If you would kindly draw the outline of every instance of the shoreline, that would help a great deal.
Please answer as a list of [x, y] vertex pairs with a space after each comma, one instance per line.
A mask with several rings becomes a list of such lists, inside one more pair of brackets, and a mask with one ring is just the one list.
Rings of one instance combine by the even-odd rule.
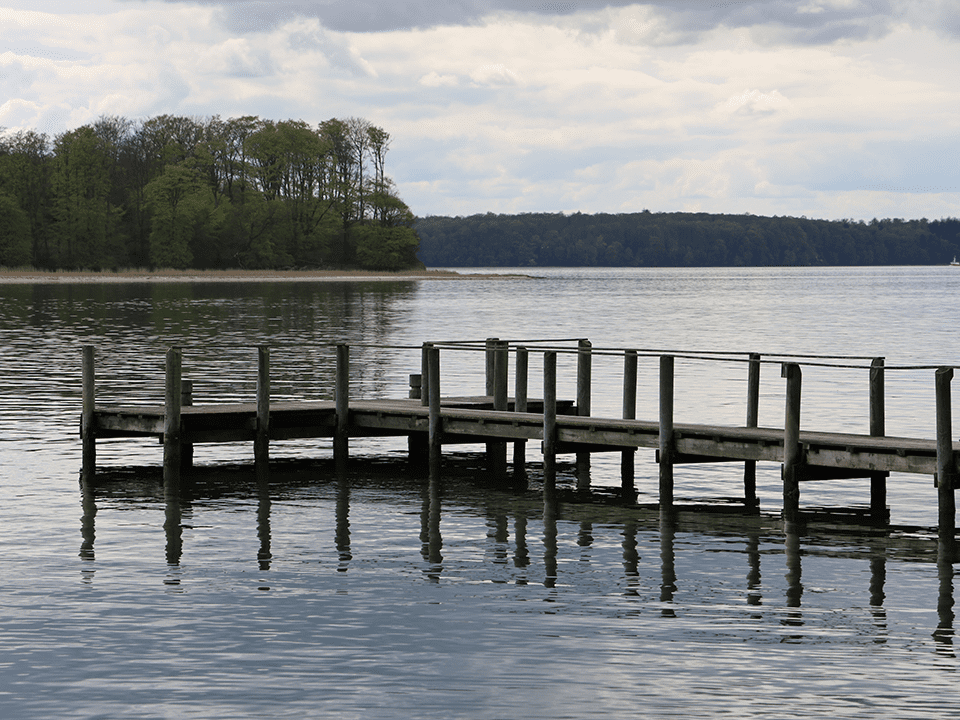
[[452, 270], [413, 270], [393, 272], [382, 272], [362, 270], [233, 270], [164, 270], [74, 271], [0, 270], [0, 284], [130, 283], [134, 282], [157, 283], [191, 282], [260, 282], [283, 281], [315, 282], [336, 281], [405, 281], [428, 280], [495, 279], [522, 277], [514, 274], [462, 274]]

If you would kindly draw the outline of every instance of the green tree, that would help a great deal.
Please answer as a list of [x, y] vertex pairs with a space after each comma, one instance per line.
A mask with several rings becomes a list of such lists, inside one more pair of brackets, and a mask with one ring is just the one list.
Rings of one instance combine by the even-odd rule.
[[54, 145], [55, 156], [52, 179], [54, 225], [53, 233], [58, 245], [57, 259], [60, 266], [98, 268], [115, 264], [122, 251], [122, 242], [117, 231], [122, 210], [110, 202], [112, 161], [112, 148], [88, 125], [57, 136]]
[[31, 231], [29, 218], [14, 198], [4, 194], [0, 194], [0, 266], [7, 267], [15, 267], [27, 265], [31, 262]]
[[151, 214], [150, 249], [150, 260], [152, 265], [162, 267], [187, 268], [193, 259], [191, 244], [203, 225], [210, 221], [213, 209], [212, 198], [199, 172], [187, 162], [176, 165], [168, 165], [160, 176], [147, 185], [145, 194]]

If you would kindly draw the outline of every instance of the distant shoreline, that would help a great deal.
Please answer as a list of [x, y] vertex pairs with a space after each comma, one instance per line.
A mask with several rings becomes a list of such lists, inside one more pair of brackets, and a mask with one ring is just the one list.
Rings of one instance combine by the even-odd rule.
[[0, 284], [21, 284], [118, 283], [137, 282], [160, 283], [187, 282], [258, 282], [281, 281], [320, 282], [327, 281], [386, 281], [409, 280], [445, 280], [518, 277], [514, 274], [462, 274], [449, 270], [415, 270], [392, 272], [384, 272], [356, 270], [161, 270], [82, 271], [0, 270]]

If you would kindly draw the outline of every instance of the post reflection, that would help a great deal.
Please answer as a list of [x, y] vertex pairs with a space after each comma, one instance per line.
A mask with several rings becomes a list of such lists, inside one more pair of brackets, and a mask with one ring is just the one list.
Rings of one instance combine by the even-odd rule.
[[182, 531], [182, 513], [181, 500], [178, 492], [172, 490], [168, 487], [165, 497], [165, 516], [164, 529], [166, 537], [166, 546], [165, 551], [168, 570], [163, 584], [170, 585], [180, 585], [179, 568], [183, 548]]
[[878, 632], [875, 642], [879, 644], [886, 643], [887, 617], [884, 606], [885, 598], [886, 562], [886, 549], [880, 549], [871, 557], [870, 564], [871, 573], [869, 589], [870, 595], [870, 610]]
[[749, 566], [749, 570], [747, 576], [747, 604], [751, 606], [758, 606], [762, 605], [761, 579], [761, 567], [760, 563], [761, 559], [759, 548], [759, 533], [752, 532], [747, 535], [747, 543], [746, 548]]
[[487, 510], [487, 535], [488, 539], [493, 541], [492, 563], [496, 565], [506, 565], [508, 558], [508, 545], [509, 537], [508, 520], [507, 515], [499, 511], [495, 512]]
[[[787, 571], [785, 576], [787, 584], [786, 593], [786, 604], [788, 608], [800, 608], [803, 592], [800, 544], [800, 536], [794, 532], [786, 532], [785, 549]], [[801, 611], [793, 611], [787, 613], [781, 623], [790, 626], [800, 626], [804, 624]], [[800, 636], [789, 636], [795, 638]]]
[[259, 547], [257, 556], [260, 571], [268, 571], [271, 566], [272, 555], [271, 550], [271, 526], [270, 522], [271, 508], [271, 502], [269, 482], [269, 472], [267, 463], [258, 463], [256, 469], [258, 492], [257, 528]]
[[661, 617], [676, 618], [675, 608], [671, 607], [677, 587], [676, 583], [675, 556], [675, 521], [670, 513], [661, 513], [660, 528], [661, 583], [660, 600], [662, 604]]
[[623, 564], [625, 580], [624, 596], [639, 597], [639, 571], [638, 567], [640, 557], [637, 548], [637, 541], [636, 537], [637, 529], [636, 522], [632, 520], [625, 520], [622, 533]]
[[952, 553], [941, 546], [938, 552], [937, 566], [938, 570], [939, 588], [937, 608], [938, 612], [938, 625], [933, 635], [936, 642], [936, 653], [952, 658], [957, 657], [953, 645], [953, 639], [955, 634], [954, 625], [955, 614], [953, 610], [954, 604], [953, 571]]
[[79, 555], [83, 560], [90, 561], [95, 560], [94, 544], [95, 540], [95, 518], [97, 513], [96, 498], [93, 483], [88, 479], [89, 475], [84, 474], [81, 478], [81, 506], [82, 510], [81, 523], [81, 544]]
[[544, 492], [543, 533], [544, 555], [544, 586], [551, 589], [556, 587], [558, 565], [557, 560], [558, 551], [557, 532], [558, 500], [555, 489], [545, 487]]
[[350, 497], [350, 484], [348, 479], [342, 472], [338, 478], [336, 501], [336, 525], [335, 542], [339, 561], [338, 572], [347, 572], [352, 556], [350, 542], [350, 526], [349, 519]]
[[577, 544], [581, 549], [580, 562], [589, 562], [590, 558], [589, 548], [592, 546], [594, 540], [593, 533], [593, 524], [590, 522], [581, 522], [578, 534]]
[[528, 582], [525, 570], [530, 564], [529, 552], [526, 539], [527, 519], [524, 514], [518, 513], [515, 518], [514, 530], [515, 540], [514, 566], [519, 570], [524, 571], [517, 574], [516, 579], [516, 585], [526, 585]]
[[431, 472], [428, 484], [423, 487], [422, 494], [421, 523], [421, 554], [427, 566], [424, 572], [431, 582], [438, 582], [442, 573], [442, 539], [440, 530], [441, 500], [439, 473]]

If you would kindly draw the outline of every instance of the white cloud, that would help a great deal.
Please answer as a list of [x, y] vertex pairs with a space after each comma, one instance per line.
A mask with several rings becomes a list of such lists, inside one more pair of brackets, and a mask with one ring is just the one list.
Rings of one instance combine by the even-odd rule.
[[[72, 5], [23, 0], [0, 1], [0, 126], [37, 128], [52, 134], [108, 114], [139, 118], [165, 113], [302, 119], [313, 124], [334, 116], [363, 116], [389, 130], [393, 139], [388, 165], [402, 196], [418, 214], [571, 210], [608, 211], [704, 209], [709, 211], [869, 218], [895, 211], [899, 216], [960, 214], [960, 191], [955, 180], [959, 135], [960, 13], [955, 4], [934, 0], [922, 5], [901, 0], [828, 0], [749, 2], [582, 3], [566, 8], [517, 2], [394, 3], [384, 17], [362, 21], [384, 5], [357, 0], [356, 15], [348, 19], [346, 0], [323, 3], [171, 3], [130, 1]], [[365, 32], [336, 30], [360, 25]]]

